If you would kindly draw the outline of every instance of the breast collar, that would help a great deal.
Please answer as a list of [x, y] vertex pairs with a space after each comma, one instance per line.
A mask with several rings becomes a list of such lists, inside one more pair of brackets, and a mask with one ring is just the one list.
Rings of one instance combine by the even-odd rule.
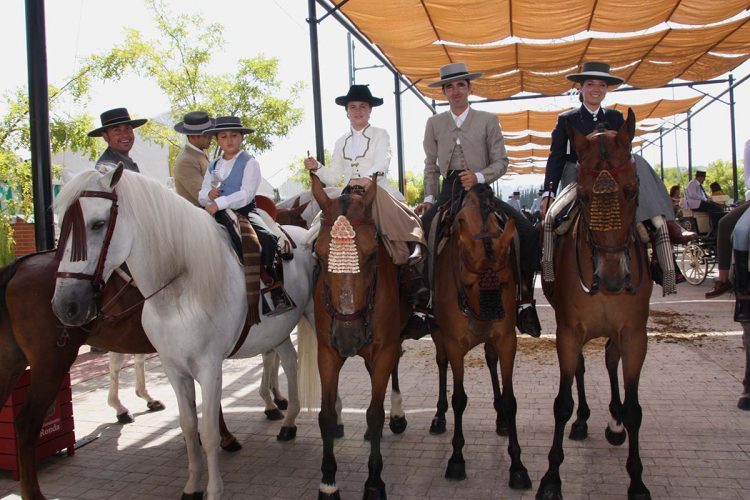
[[371, 139], [365, 132], [372, 126], [369, 124], [360, 132], [366, 140], [366, 146], [364, 152], [360, 155], [353, 158], [346, 156], [346, 150], [347, 142], [354, 136], [354, 131], [350, 129], [350, 133], [345, 139], [342, 150], [342, 154], [343, 158], [352, 162], [356, 161], [357, 159], [365, 157], [369, 149]]

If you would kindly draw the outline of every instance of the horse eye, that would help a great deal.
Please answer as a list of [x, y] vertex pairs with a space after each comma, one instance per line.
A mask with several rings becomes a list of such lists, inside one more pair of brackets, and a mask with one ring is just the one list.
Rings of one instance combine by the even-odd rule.
[[97, 220], [91, 224], [91, 229], [94, 231], [98, 231], [102, 229], [103, 229], [106, 224], [107, 223], [103, 220]]

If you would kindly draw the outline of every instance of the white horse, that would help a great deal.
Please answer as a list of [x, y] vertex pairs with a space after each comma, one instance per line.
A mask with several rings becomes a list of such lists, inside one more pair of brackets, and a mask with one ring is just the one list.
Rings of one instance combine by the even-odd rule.
[[[207, 498], [220, 498], [223, 488], [219, 467], [219, 410], [222, 382], [222, 362], [235, 348], [245, 323], [247, 304], [244, 274], [225, 232], [208, 214], [149, 178], [126, 171], [121, 167], [104, 174], [92, 170], [83, 172], [64, 186], [58, 197], [56, 209], [73, 217], [71, 236], [64, 245], [52, 308], [65, 325], [85, 325], [96, 313], [96, 292], [87, 279], [97, 284], [125, 261], [146, 299], [141, 324], [161, 358], [164, 369], [177, 396], [181, 425], [187, 448], [189, 473], [182, 497], [201, 498], [203, 462], [201, 443], [206, 454], [208, 469]], [[253, 326], [237, 357], [248, 357], [276, 350], [290, 379], [289, 392], [297, 392], [296, 353], [289, 336], [310, 301], [313, 263], [310, 249], [298, 244], [292, 260], [283, 263], [287, 291], [297, 305], [293, 311], [273, 317], [262, 317], [261, 324]], [[194, 381], [200, 384], [203, 404], [199, 443]], [[307, 231], [294, 227], [284, 228], [295, 241], [304, 241]], [[290, 407], [287, 418], [298, 413], [299, 409]], [[300, 346], [301, 358], [307, 356]]]

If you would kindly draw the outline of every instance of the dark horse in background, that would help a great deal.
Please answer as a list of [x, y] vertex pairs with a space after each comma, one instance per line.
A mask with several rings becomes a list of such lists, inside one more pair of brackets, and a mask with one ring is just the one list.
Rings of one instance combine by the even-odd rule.
[[529, 489], [532, 483], [522, 462], [516, 427], [517, 404], [513, 391], [512, 377], [517, 343], [515, 328], [516, 320], [516, 281], [514, 277], [511, 247], [516, 233], [514, 220], [508, 219], [501, 228], [501, 221], [496, 214], [494, 194], [489, 186], [480, 183], [465, 195], [460, 209], [451, 223], [449, 241], [435, 260], [435, 281], [434, 308], [439, 330], [432, 332], [439, 374], [439, 393], [438, 410], [431, 427], [432, 434], [444, 431], [447, 406], [447, 367], [450, 362], [453, 378], [452, 406], [455, 418], [452, 455], [449, 460], [445, 475], [449, 479], [461, 480], [466, 478], [465, 463], [462, 451], [464, 444], [462, 421], [468, 400], [464, 387], [464, 358], [467, 352], [479, 344], [485, 344], [486, 351], [496, 355], [492, 361], [488, 354], [488, 364], [493, 372], [493, 387], [497, 378], [496, 364], [499, 359], [503, 388], [496, 390], [498, 415], [502, 414], [509, 436], [508, 451], [511, 459], [509, 485], [515, 489]]
[[[554, 256], [555, 289], [545, 288], [545, 293], [555, 311], [557, 352], [560, 368], [559, 391], [554, 403], [555, 426], [553, 443], [549, 455], [549, 467], [541, 482], [537, 495], [538, 499], [562, 498], [559, 470], [563, 460], [563, 436], [565, 425], [573, 414], [572, 382], [578, 368], [582, 368], [582, 348], [587, 341], [599, 337], [608, 337], [606, 360], [612, 388], [610, 411], [614, 421], [623, 422], [629, 438], [629, 450], [626, 468], [631, 480], [628, 490], [629, 499], [650, 499], [650, 493], [642, 480], [643, 467], [639, 454], [639, 432], [643, 412], [637, 398], [640, 374], [647, 351], [647, 324], [652, 286], [645, 246], [637, 235], [635, 217], [638, 193], [638, 179], [630, 151], [635, 129], [635, 115], [629, 109], [627, 119], [619, 131], [598, 131], [587, 138], [574, 130], [568, 130], [579, 158], [577, 178], [577, 199], [580, 209], [570, 230], [558, 241]], [[617, 382], [617, 363], [621, 358], [625, 396], [621, 404]], [[622, 444], [624, 430], [608, 428], [607, 439], [613, 444]]]
[[385, 418], [384, 399], [389, 377], [399, 359], [401, 347], [400, 334], [412, 310], [399, 290], [398, 270], [379, 238], [372, 216], [372, 207], [378, 187], [376, 182], [371, 182], [363, 194], [345, 194], [338, 198], [329, 198], [317, 177], [312, 175], [312, 192], [322, 211], [321, 230], [314, 248], [319, 260], [320, 272], [314, 290], [316, 328], [318, 341], [318, 363], [322, 389], [321, 409], [319, 422], [323, 443], [322, 478], [318, 498], [337, 499], [340, 495], [336, 480], [337, 465], [334, 454], [334, 441], [337, 431], [337, 416], [336, 405], [340, 370], [348, 357], [359, 355], [363, 358], [371, 379], [371, 401], [366, 413], [370, 452], [364, 499], [386, 499], [386, 488], [381, 476], [383, 460], [380, 450], [381, 436]]

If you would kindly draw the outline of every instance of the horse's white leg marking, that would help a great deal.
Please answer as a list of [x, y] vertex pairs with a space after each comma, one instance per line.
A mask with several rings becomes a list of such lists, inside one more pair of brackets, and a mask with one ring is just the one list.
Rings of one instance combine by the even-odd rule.
[[338, 393], [337, 394], [335, 405], [335, 408], [337, 416], [337, 424], [339, 425], [343, 425], [342, 412], [343, 404], [341, 399]]
[[109, 352], [109, 368], [110, 382], [108, 396], [108, 405], [116, 410], [116, 415], [121, 415], [128, 412], [127, 408], [123, 406], [119, 399], [119, 375], [124, 363], [125, 355], [121, 353]]
[[615, 433], [620, 434], [626, 430], [622, 424], [618, 424], [614, 418], [610, 418], [609, 423], [608, 421], [608, 426], [611, 431]]
[[397, 391], [391, 390], [391, 404], [390, 417], [404, 417], [405, 413], [402, 407], [402, 398], [401, 393]]
[[221, 403], [222, 381], [221, 360], [217, 366], [204, 366], [198, 376], [203, 400], [201, 426], [201, 442], [207, 459], [208, 471], [208, 481], [206, 492], [208, 500], [216, 500], [220, 498], [223, 490], [223, 484], [219, 464], [219, 448], [221, 439], [219, 429], [219, 408]]
[[[281, 361], [287, 379], [289, 396], [289, 403], [286, 415], [282, 427], [294, 427], [296, 419], [300, 411], [300, 404], [298, 384], [297, 363], [297, 353], [290, 338], [288, 336], [275, 350]], [[279, 370], [275, 370], [277, 374]]]

